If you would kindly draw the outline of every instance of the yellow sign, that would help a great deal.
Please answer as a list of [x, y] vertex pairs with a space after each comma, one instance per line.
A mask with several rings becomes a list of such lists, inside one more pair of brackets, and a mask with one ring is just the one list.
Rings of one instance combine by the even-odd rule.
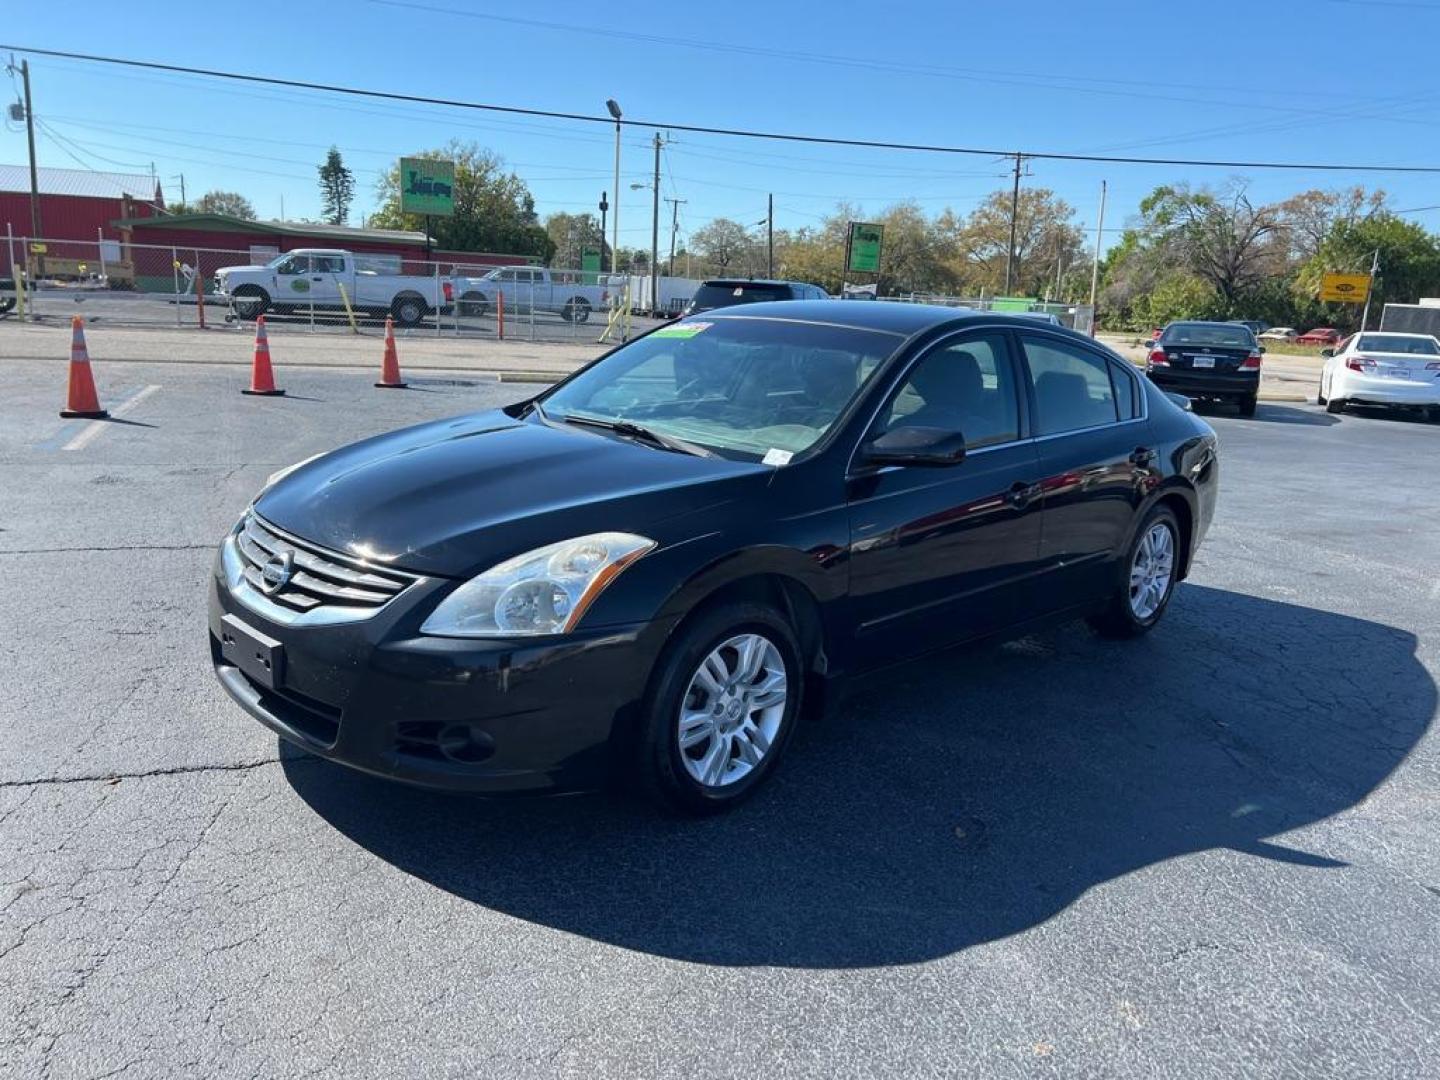
[[1369, 274], [1327, 273], [1322, 276], [1320, 292], [1320, 300], [1325, 302], [1366, 303], [1372, 279]]
[[36, 243], [32, 242], [30, 245], [31, 254], [42, 255], [47, 253], [47, 245], [40, 243]]

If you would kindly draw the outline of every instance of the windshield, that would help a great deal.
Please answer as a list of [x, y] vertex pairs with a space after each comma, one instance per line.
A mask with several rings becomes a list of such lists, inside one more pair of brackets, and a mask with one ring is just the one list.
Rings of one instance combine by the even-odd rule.
[[1427, 337], [1414, 337], [1403, 335], [1366, 334], [1361, 337], [1356, 347], [1358, 351], [1432, 356], [1440, 354], [1440, 347], [1434, 339]]
[[740, 304], [791, 299], [790, 287], [784, 285], [737, 282], [733, 283], [703, 283], [694, 295], [692, 303], [696, 309], [710, 309]]
[[686, 320], [666, 326], [612, 353], [542, 399], [543, 408], [552, 421], [569, 415], [628, 422], [741, 459], [783, 456], [784, 460], [811, 447], [827, 432], [884, 359], [904, 341], [901, 334], [773, 319], [733, 317], [713, 321]]
[[1241, 325], [1234, 325], [1199, 323], [1176, 323], [1166, 328], [1162, 337], [1164, 344], [1248, 348], [1254, 345], [1254, 338], [1249, 329]]

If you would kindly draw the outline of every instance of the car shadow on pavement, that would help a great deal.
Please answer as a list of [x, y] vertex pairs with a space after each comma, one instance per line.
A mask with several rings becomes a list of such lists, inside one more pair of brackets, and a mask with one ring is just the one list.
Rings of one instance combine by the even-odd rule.
[[1339, 417], [1332, 415], [1317, 407], [1308, 409], [1273, 404], [1262, 402], [1258, 407], [1254, 420], [1263, 422], [1309, 426], [1332, 426], [1340, 422]]
[[483, 801], [416, 790], [367, 777], [284, 746], [287, 779], [303, 800], [344, 835], [409, 874], [493, 911], [648, 954], [708, 964], [843, 968], [925, 961], [1026, 930], [1058, 914], [1090, 888], [1187, 853], [1221, 848], [1333, 872], [1344, 864], [1294, 846], [1280, 835], [1353, 807], [1395, 770], [1425, 733], [1435, 713], [1437, 692], [1410, 633], [1361, 619], [1197, 585], [1184, 585], [1163, 626], [1139, 642], [1109, 643], [1077, 623], [998, 646], [945, 654], [870, 677], [839, 710], [801, 730], [769, 787], [730, 815], [698, 821], [671, 819], [619, 796]]

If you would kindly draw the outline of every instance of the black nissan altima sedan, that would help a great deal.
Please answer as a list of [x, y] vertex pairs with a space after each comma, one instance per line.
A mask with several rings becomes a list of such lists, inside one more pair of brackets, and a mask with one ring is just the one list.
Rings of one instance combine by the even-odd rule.
[[1020, 317], [915, 305], [793, 301], [748, 305], [675, 322], [619, 347], [535, 398], [501, 409], [413, 426], [332, 451], [274, 474], [222, 544], [208, 595], [212, 661], [225, 690], [258, 721], [310, 752], [383, 777], [442, 788], [496, 793], [585, 791], [620, 777], [674, 809], [698, 814], [734, 805], [772, 773], [800, 721], [836, 680], [926, 652], [1048, 620], [1086, 616], [1100, 634], [1133, 638], [1159, 622], [1210, 523], [1218, 486], [1217, 439], [1209, 427], [1092, 339]]

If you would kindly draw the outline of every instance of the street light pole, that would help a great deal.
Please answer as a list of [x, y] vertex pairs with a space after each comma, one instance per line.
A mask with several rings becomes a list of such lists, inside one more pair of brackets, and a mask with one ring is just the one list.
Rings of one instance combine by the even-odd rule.
[[1108, 181], [1102, 180], [1100, 204], [1093, 261], [1089, 303], [1092, 310], [1092, 321], [1094, 318], [1094, 310], [1097, 298], [1098, 276], [1102, 245]]
[[612, 221], [612, 235], [611, 270], [612, 276], [618, 272], [618, 238], [620, 187], [621, 144], [622, 130], [622, 111], [615, 99], [607, 99], [606, 104], [607, 109], [615, 121], [614, 188], [616, 195], [614, 202]]
[[1007, 297], [1011, 293], [1015, 267], [1018, 217], [1018, 202], [1023, 156], [1017, 152], [1015, 156], [1014, 175], [1011, 210], [1005, 281], [1005, 290]]
[[1370, 282], [1367, 291], [1365, 304], [1362, 313], [1361, 332], [1365, 331], [1368, 327], [1368, 313], [1370, 309], [1370, 302], [1374, 292], [1375, 280], [1378, 268], [1379, 247], [1374, 251], [1370, 273]]
[[651, 271], [651, 285], [650, 308], [652, 316], [658, 315], [659, 311], [658, 231], [660, 196], [660, 171], [662, 140], [658, 130], [654, 136], [654, 169], [652, 189], [652, 226]]

